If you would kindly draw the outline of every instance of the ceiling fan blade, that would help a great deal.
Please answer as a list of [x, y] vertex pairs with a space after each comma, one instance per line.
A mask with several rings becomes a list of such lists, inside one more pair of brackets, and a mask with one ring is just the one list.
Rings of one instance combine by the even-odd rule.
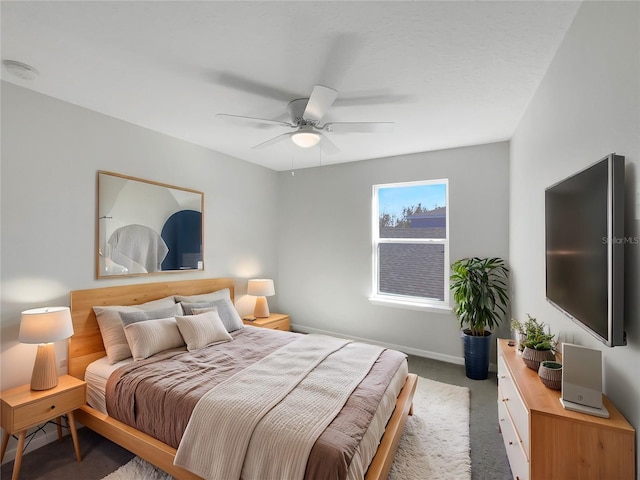
[[218, 84], [235, 90], [242, 91], [255, 95], [285, 102], [289, 101], [292, 98], [296, 98], [300, 92], [290, 92], [256, 80], [228, 72], [220, 72], [212, 71], [213, 80]]
[[319, 75], [315, 77], [319, 83], [326, 85], [340, 85], [346, 75], [362, 54], [362, 49], [365, 45], [364, 37], [354, 32], [344, 33], [326, 34], [326, 41], [323, 42], [325, 54], [321, 64], [322, 56], [318, 56], [316, 60], [319, 67], [318, 71]]
[[253, 123], [273, 125], [291, 127], [295, 127], [289, 123], [276, 120], [265, 119], [259, 118], [251, 117], [229, 114], [220, 113], [216, 114], [216, 118], [220, 118], [241, 123]]
[[367, 106], [381, 104], [405, 104], [414, 101], [414, 96], [410, 95], [394, 94], [390, 94], [383, 91], [378, 92], [355, 94], [341, 93], [340, 98], [335, 103], [334, 107], [361, 106]]
[[303, 114], [303, 119], [317, 122], [322, 118], [338, 96], [338, 91], [321, 85], [315, 85]]
[[340, 149], [325, 135], [320, 134], [321, 136], [321, 140], [319, 144], [320, 147], [322, 151], [326, 153], [331, 155], [336, 154], [340, 152]]
[[394, 122], [332, 122], [324, 125], [322, 129], [329, 132], [342, 133], [384, 133], [393, 131], [394, 127]]
[[291, 137], [292, 133], [286, 133], [279, 135], [259, 144], [253, 146], [252, 149], [263, 149], [279, 143], [286, 140]]

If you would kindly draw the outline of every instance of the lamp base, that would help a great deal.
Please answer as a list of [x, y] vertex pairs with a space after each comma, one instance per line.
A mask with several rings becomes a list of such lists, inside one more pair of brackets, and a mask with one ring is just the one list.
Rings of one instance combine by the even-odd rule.
[[260, 318], [266, 318], [270, 316], [270, 314], [266, 297], [260, 296], [256, 298], [256, 303], [254, 311], [254, 316]]
[[55, 350], [53, 343], [47, 343], [45, 344], [40, 344], [37, 351], [36, 358], [32, 374], [30, 386], [32, 390], [48, 390], [58, 385], [58, 377], [56, 365]]

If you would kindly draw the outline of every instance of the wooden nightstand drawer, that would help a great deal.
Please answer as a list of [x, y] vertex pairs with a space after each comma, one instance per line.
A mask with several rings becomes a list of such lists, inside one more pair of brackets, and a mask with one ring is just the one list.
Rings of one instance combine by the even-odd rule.
[[65, 414], [80, 407], [86, 403], [85, 394], [86, 384], [82, 381], [64, 374], [59, 379], [59, 384], [50, 390], [34, 391], [27, 385], [19, 387], [3, 392], [1, 404], [2, 412], [2, 427], [10, 433], [19, 432]]
[[278, 330], [286, 331], [290, 331], [290, 319], [289, 315], [277, 313], [271, 313], [269, 317], [261, 318], [256, 318], [255, 320], [251, 320], [243, 319], [244, 324], [259, 327]]
[[276, 330], [280, 330], [289, 331], [290, 329], [290, 321], [288, 317], [285, 319], [281, 320], [270, 323], [265, 327]]
[[52, 418], [65, 414], [69, 411], [77, 409], [85, 403], [85, 397], [84, 388], [77, 388], [67, 391], [20, 406], [13, 410], [13, 431], [20, 431], [47, 421]]
[[[10, 436], [16, 433], [18, 442], [16, 450], [12, 480], [18, 480], [25, 444], [28, 428], [45, 423], [57, 418], [58, 439], [62, 442], [62, 430], [60, 416], [67, 415], [67, 424], [72, 437], [77, 461], [82, 461], [75, 422], [74, 411], [85, 404], [86, 392], [86, 382], [65, 374], [58, 378], [58, 385], [48, 390], [31, 390], [30, 385], [25, 385], [4, 391], [0, 395], [1, 417], [1, 425], [4, 430], [0, 456], [0, 461], [4, 460], [4, 456]], [[34, 432], [28, 435], [30, 439]]]

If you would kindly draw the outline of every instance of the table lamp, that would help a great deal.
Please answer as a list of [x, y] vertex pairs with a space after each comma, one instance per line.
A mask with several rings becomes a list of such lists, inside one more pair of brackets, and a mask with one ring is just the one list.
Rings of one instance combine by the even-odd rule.
[[254, 312], [254, 317], [263, 318], [269, 317], [270, 314], [267, 301], [265, 297], [274, 295], [275, 292], [273, 280], [269, 279], [250, 279], [248, 282], [247, 294], [257, 296]]
[[53, 342], [69, 338], [74, 333], [69, 307], [45, 307], [22, 311], [19, 335], [19, 342], [33, 344], [39, 344], [31, 379], [31, 390], [48, 390], [58, 385], [58, 377], [54, 346]]

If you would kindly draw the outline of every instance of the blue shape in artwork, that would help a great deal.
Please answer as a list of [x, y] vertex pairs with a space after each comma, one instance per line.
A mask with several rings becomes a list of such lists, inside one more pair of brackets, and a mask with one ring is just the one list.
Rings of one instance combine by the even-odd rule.
[[167, 246], [170, 250], [162, 263], [162, 270], [177, 270], [198, 269], [198, 261], [202, 261], [202, 216], [201, 212], [190, 210], [182, 210], [171, 215], [167, 220], [162, 229], [161, 235]]

